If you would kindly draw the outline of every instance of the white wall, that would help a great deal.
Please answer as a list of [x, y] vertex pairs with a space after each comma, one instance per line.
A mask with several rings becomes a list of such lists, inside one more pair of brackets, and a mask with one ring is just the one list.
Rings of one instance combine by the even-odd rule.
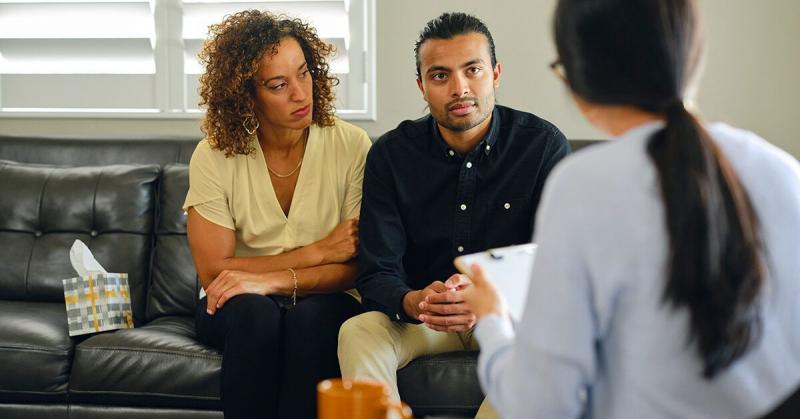
[[[396, 126], [400, 120], [419, 117], [424, 114], [424, 105], [414, 80], [413, 44], [419, 31], [428, 20], [445, 11], [457, 10], [474, 13], [486, 22], [495, 37], [498, 59], [504, 67], [498, 97], [501, 103], [538, 114], [559, 126], [569, 138], [601, 138], [600, 134], [584, 123], [571, 103], [560, 81], [551, 74], [547, 65], [555, 56], [550, 33], [550, 19], [555, 0], [376, 0], [378, 35], [378, 121], [360, 123], [371, 136], [376, 136]], [[795, 101], [800, 97], [800, 24], [800, 0], [699, 0], [706, 24], [707, 52], [706, 70], [698, 100], [703, 115], [710, 120], [722, 120], [752, 130], [800, 158], [800, 145], [793, 124], [800, 116], [800, 108]], [[0, 119], [0, 133], [22, 135], [94, 136], [111, 135], [200, 135], [198, 122], [190, 120], [30, 119]]]

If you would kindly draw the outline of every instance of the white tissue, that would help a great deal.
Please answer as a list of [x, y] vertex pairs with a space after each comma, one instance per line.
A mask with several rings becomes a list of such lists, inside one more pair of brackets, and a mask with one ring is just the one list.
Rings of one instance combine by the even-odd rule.
[[97, 261], [86, 245], [80, 240], [75, 240], [70, 250], [70, 261], [73, 268], [80, 277], [86, 277], [90, 273], [99, 273], [106, 274], [107, 272]]

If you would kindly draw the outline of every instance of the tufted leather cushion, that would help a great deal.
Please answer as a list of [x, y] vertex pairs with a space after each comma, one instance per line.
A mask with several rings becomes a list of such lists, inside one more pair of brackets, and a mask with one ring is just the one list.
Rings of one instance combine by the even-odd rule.
[[67, 384], [73, 348], [73, 344], [68, 335], [64, 303], [49, 303], [0, 300], [0, 369], [0, 401], [34, 400], [54, 402], [66, 400]]
[[148, 406], [198, 408], [219, 408], [219, 380], [222, 357], [220, 353], [195, 341], [193, 317], [161, 317], [140, 328], [119, 330], [94, 336], [76, 346], [74, 360], [70, 378], [70, 395], [73, 402], [112, 404], [127, 406]]
[[156, 230], [156, 236], [151, 287], [148, 294], [147, 321], [163, 316], [178, 315], [193, 316], [199, 290], [199, 284], [186, 237], [186, 216], [181, 208], [188, 190], [188, 165], [172, 164], [164, 167], [160, 189], [159, 221]]
[[145, 292], [147, 285], [155, 205], [155, 187], [159, 172], [159, 166], [115, 165], [96, 167], [56, 167], [0, 161], [0, 243], [4, 244], [0, 257], [0, 295], [7, 300], [46, 301], [63, 303], [63, 285], [61, 280], [76, 275], [69, 262], [69, 249], [75, 239], [83, 240], [101, 264], [110, 272], [125, 272], [129, 274], [134, 321], [139, 325], [144, 319]]
[[476, 413], [484, 398], [480, 388], [476, 369], [478, 352], [461, 351], [422, 357], [416, 359], [397, 373], [398, 385], [402, 400], [409, 404], [413, 408], [415, 415], [459, 414], [471, 417]]

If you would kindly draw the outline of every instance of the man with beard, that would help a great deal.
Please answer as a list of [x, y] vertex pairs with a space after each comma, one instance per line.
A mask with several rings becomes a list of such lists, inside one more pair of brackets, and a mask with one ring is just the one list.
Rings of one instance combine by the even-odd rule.
[[533, 115], [495, 104], [495, 91], [499, 86], [501, 66], [496, 60], [494, 43], [488, 28], [476, 17], [461, 13], [446, 13], [427, 23], [415, 45], [418, 86], [431, 113], [415, 121], [405, 121], [376, 141], [367, 156], [360, 221], [359, 276], [356, 284], [368, 312], [350, 319], [340, 328], [338, 353], [344, 378], [373, 379], [389, 383], [395, 398], [399, 399], [395, 371], [419, 356], [446, 352], [478, 349], [471, 331], [476, 317], [466, 309], [457, 285], [468, 279], [456, 273], [452, 260], [459, 255], [531, 241], [537, 204], [548, 172], [570, 151], [564, 135], [550, 123]]

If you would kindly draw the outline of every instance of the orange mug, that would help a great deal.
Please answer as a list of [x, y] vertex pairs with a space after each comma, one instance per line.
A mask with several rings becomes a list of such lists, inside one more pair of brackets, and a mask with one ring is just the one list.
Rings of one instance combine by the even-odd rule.
[[318, 408], [318, 419], [386, 419], [390, 412], [396, 412], [402, 419], [414, 419], [411, 410], [405, 403], [391, 400], [390, 393], [389, 385], [376, 381], [337, 379], [322, 380], [317, 386]]

